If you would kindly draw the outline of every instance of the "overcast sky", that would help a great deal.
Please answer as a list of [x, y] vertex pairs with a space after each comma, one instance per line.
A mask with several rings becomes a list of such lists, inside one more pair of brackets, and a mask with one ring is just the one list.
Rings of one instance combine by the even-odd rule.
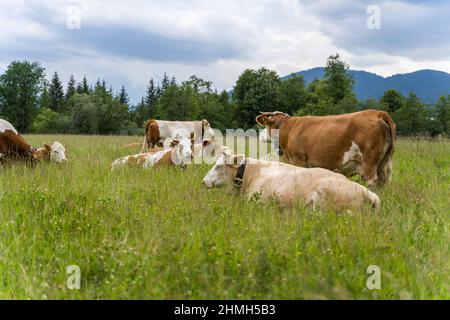
[[[323, 65], [330, 54], [340, 53], [353, 69], [364, 69], [384, 76], [424, 69], [434, 69], [450, 72], [450, 1], [427, 1], [279, 0], [221, 0], [109, 1], [82, 0], [78, 1], [33, 0], [23, 1], [0, 0], [0, 73], [12, 60], [40, 60], [50, 76], [57, 69], [65, 84], [71, 73], [79, 80], [85, 74], [92, 84], [98, 78], [105, 79], [117, 92], [122, 84], [126, 86], [134, 102], [140, 99], [151, 76], [159, 81], [165, 72], [181, 81], [193, 74], [211, 81], [217, 89], [231, 89], [240, 73], [247, 68], [259, 68], [263, 66], [275, 70], [282, 76], [290, 73]], [[376, 5], [380, 10], [380, 29], [368, 29], [367, 21], [374, 22], [367, 10], [370, 5]]]

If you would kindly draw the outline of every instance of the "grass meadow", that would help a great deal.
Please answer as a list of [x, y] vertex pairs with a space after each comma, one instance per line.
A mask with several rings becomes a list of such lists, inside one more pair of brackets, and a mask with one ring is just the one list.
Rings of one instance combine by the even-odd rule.
[[[113, 159], [131, 153], [122, 148], [123, 144], [141, 141], [142, 137], [64, 136], [30, 135], [25, 138], [36, 147], [57, 139], [66, 146], [69, 164], [65, 166], [43, 163], [33, 167], [20, 164], [0, 170], [0, 298], [5, 299], [450, 299], [450, 141], [399, 140], [394, 158], [394, 174], [392, 183], [378, 193], [383, 204], [380, 213], [368, 211], [346, 214], [330, 212], [311, 212], [303, 208], [281, 209], [274, 203], [248, 201], [222, 189], [205, 189], [200, 182], [211, 166], [206, 164], [191, 166], [185, 171], [176, 169], [146, 170], [130, 168], [111, 173], [109, 167]], [[66, 267], [77, 264], [81, 271], [81, 290], [68, 290]], [[369, 290], [366, 285], [369, 265], [378, 265], [381, 271], [381, 290]]]

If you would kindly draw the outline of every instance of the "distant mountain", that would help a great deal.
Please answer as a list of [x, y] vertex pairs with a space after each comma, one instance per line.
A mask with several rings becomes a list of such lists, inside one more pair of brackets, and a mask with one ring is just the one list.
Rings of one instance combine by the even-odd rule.
[[[355, 85], [354, 89], [358, 99], [363, 100], [371, 98], [380, 98], [387, 89], [396, 89], [406, 96], [412, 91], [416, 93], [423, 102], [431, 103], [435, 103], [441, 96], [450, 94], [450, 74], [441, 71], [429, 70], [420, 70], [415, 72], [403, 74], [397, 74], [386, 78], [366, 71], [349, 70], [349, 75], [351, 75], [355, 81]], [[297, 72], [296, 75], [302, 75], [308, 84], [316, 78], [323, 79], [324, 68], [313, 68], [313, 69]], [[290, 75], [282, 78], [283, 79], [289, 79]]]

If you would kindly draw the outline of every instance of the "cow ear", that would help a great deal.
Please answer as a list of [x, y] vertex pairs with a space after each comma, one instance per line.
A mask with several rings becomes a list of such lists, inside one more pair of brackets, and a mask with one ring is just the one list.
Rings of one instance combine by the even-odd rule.
[[51, 151], [51, 146], [47, 144], [44, 144], [44, 147], [46, 151]]
[[256, 117], [256, 122], [261, 125], [263, 126], [267, 126], [269, 123], [269, 118], [265, 115], [260, 115]]

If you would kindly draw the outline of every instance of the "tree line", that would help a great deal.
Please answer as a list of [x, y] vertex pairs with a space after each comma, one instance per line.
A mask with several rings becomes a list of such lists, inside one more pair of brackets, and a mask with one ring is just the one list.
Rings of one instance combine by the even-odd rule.
[[348, 113], [368, 109], [384, 110], [390, 113], [397, 125], [398, 133], [404, 135], [450, 136], [450, 95], [441, 97], [434, 105], [428, 105], [422, 102], [414, 92], [405, 97], [395, 89], [387, 90], [380, 99], [371, 99], [360, 101], [355, 97], [353, 80], [348, 74], [349, 66], [337, 54], [330, 56], [327, 60], [323, 79], [316, 79], [307, 85], [301, 76], [292, 75], [282, 80], [276, 72], [263, 68], [256, 70], [246, 69], [239, 77], [231, 93], [224, 91], [218, 92], [210, 81], [203, 80], [194, 75], [185, 81], [179, 82], [165, 74], [160, 83], [150, 80], [143, 96], [138, 104], [131, 104], [125, 85], [117, 92], [103, 80], [98, 79], [92, 87], [84, 76], [79, 83], [72, 75], [64, 89], [58, 73], [54, 72], [50, 79], [46, 79], [45, 70], [38, 62], [18, 61], [12, 62], [0, 77], [0, 117], [13, 123], [20, 132], [92, 134], [109, 134], [132, 133], [138, 128], [142, 128], [148, 118], [155, 118], [169, 120], [189, 120], [208, 119], [213, 127], [222, 130], [229, 128], [249, 128], [256, 127], [255, 118], [259, 111], [281, 111], [293, 115], [327, 115]]

